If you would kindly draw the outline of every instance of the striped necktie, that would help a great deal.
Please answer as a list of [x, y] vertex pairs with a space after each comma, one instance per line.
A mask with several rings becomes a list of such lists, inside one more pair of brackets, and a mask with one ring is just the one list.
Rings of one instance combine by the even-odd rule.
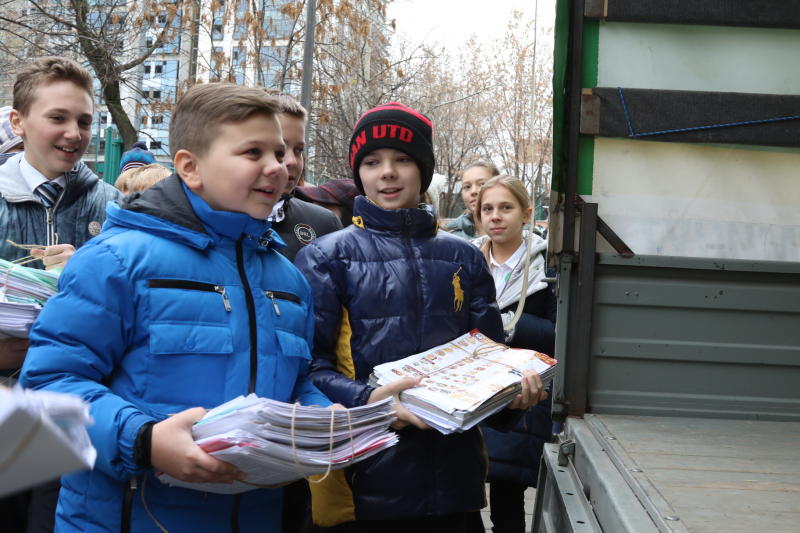
[[50, 181], [43, 183], [37, 187], [34, 193], [43, 205], [48, 209], [53, 207], [57, 201], [62, 191], [62, 187], [58, 184]]

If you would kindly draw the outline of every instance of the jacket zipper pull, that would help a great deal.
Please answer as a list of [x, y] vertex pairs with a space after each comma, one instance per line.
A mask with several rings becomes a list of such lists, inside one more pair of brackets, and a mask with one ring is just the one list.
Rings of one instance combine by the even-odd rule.
[[133, 491], [137, 490], [138, 487], [136, 486], [138, 485], [137, 481], [137, 477], [132, 477], [131, 479], [130, 477], [129, 489]]
[[215, 284], [214, 288], [215, 292], [219, 293], [222, 297], [224, 306], [226, 311], [229, 312], [231, 311], [231, 307], [229, 299], [225, 287], [220, 286]]
[[271, 299], [275, 312], [277, 316], [281, 316], [280, 310], [274, 296], [274, 293], [270, 291], [265, 291], [265, 295], [269, 298]]

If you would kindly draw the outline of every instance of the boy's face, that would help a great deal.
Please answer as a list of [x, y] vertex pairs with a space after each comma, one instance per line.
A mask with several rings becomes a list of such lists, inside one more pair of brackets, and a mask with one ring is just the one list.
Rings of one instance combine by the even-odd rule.
[[23, 116], [16, 110], [12, 110], [9, 117], [14, 133], [22, 137], [24, 141], [25, 159], [48, 179], [53, 179], [73, 168], [83, 155], [91, 139], [91, 127], [93, 106], [91, 97], [84, 89], [69, 81], [58, 81], [39, 87], [34, 92], [34, 99], [27, 114]]
[[191, 190], [206, 201], [213, 209], [245, 213], [256, 219], [266, 219], [286, 187], [288, 176], [284, 160], [285, 147], [277, 117], [257, 114], [241, 122], [221, 124], [216, 138], [203, 156], [196, 156], [185, 150], [176, 152], [175, 162], [178, 173]]
[[282, 112], [278, 117], [282, 132], [284, 142], [286, 146], [286, 154], [284, 160], [289, 176], [287, 185], [284, 194], [291, 194], [297, 185], [304, 168], [305, 124], [305, 120]]
[[419, 204], [421, 183], [421, 177], [419, 168], [413, 158], [404, 152], [389, 148], [383, 148], [372, 151], [362, 159], [359, 168], [359, 174], [365, 194], [375, 204], [385, 209], [413, 208]]

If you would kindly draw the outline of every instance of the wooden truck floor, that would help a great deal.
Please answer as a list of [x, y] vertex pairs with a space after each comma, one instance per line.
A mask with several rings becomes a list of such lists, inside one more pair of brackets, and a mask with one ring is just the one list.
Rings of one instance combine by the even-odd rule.
[[[545, 504], [550, 509], [561, 509], [558, 519], [549, 518], [550, 524], [561, 524], [544, 530], [584, 531], [583, 522], [595, 522], [606, 533], [653, 531], [683, 533], [742, 533], [747, 532], [800, 533], [800, 422], [789, 422], [587, 414], [584, 419], [568, 419], [565, 440], [576, 444], [568, 469], [579, 488], [564, 489], [563, 477], [559, 479], [558, 504]], [[545, 466], [551, 476], [566, 476], [565, 468], [554, 461], [559, 445], [548, 445], [549, 460]], [[575, 494], [585, 497], [584, 511], [595, 515], [579, 520], [567, 509], [581, 508], [564, 499]], [[598, 461], [598, 450], [604, 457]], [[589, 526], [586, 531], [597, 531]]]

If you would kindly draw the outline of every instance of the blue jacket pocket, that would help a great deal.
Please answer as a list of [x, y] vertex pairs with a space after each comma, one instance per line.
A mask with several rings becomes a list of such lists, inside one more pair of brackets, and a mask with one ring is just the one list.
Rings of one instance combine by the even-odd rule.
[[151, 354], [171, 355], [190, 354], [229, 354], [233, 352], [233, 341], [230, 327], [223, 325], [177, 323], [154, 323], [149, 326], [150, 337], [149, 344]]
[[308, 344], [305, 339], [287, 331], [276, 329], [276, 334], [281, 351], [283, 356], [288, 357], [295, 357], [311, 361], [311, 354]]

